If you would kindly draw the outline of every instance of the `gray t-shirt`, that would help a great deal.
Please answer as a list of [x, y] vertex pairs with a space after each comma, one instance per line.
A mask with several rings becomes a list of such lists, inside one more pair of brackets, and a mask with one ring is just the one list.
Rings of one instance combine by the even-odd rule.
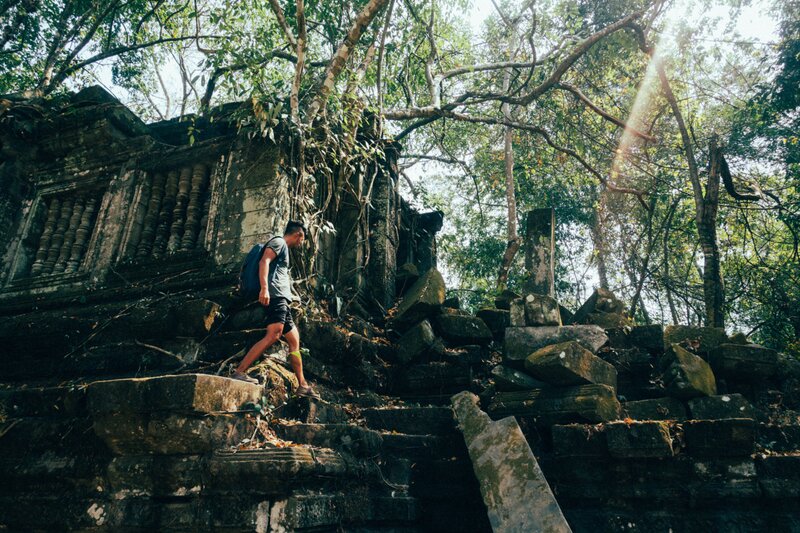
[[290, 263], [290, 259], [288, 247], [285, 241], [282, 237], [276, 237], [267, 242], [266, 247], [273, 250], [277, 257], [269, 264], [268, 282], [270, 298], [285, 298], [292, 301], [291, 284], [291, 280], [289, 271]]

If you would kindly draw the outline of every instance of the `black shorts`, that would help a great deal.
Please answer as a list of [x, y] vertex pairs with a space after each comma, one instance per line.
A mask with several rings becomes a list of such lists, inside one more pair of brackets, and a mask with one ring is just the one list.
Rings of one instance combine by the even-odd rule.
[[289, 305], [289, 300], [286, 298], [277, 297], [279, 298], [271, 298], [269, 306], [266, 309], [266, 324], [269, 325], [277, 323], [283, 323], [283, 334], [288, 333], [291, 329], [295, 327]]

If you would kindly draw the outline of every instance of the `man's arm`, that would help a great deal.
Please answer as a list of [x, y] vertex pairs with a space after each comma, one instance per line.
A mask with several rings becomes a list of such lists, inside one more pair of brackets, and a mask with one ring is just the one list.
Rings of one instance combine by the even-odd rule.
[[266, 248], [262, 256], [262, 258], [259, 264], [259, 271], [260, 285], [261, 287], [258, 300], [263, 306], [268, 306], [270, 302], [269, 287], [268, 278], [270, 262], [276, 259], [276, 254], [272, 248]]

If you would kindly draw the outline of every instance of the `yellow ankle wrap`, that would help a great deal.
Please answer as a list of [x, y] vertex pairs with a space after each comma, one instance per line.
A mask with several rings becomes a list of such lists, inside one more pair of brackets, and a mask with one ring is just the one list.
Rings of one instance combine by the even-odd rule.
[[297, 359], [302, 359], [301, 351], [299, 350], [288, 353], [291, 356], [295, 356], [299, 358]]

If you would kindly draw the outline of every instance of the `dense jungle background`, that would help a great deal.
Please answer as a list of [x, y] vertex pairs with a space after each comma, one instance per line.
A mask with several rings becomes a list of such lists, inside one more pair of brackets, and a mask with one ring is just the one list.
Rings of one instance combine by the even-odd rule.
[[328, 230], [311, 199], [320, 175], [329, 180], [334, 205], [347, 171], [356, 169], [386, 145], [356, 134], [357, 125], [374, 120], [383, 137], [402, 144], [400, 177], [404, 195], [418, 206], [442, 210], [446, 220], [438, 250], [449, 285], [473, 309], [492, 299], [499, 290], [521, 288], [525, 214], [536, 207], [555, 207], [557, 224], [557, 297], [575, 309], [597, 285], [608, 288], [625, 300], [636, 321], [722, 326], [789, 353], [800, 354], [800, 133], [800, 2], [719, 0], [490, 0], [223, 1], [171, 0], [4, 0], [0, 4], [0, 114], [14, 102], [60, 98], [87, 85], [101, 84], [146, 120], [193, 120], [226, 103], [245, 101], [254, 112], [241, 120], [254, 122], [266, 142], [278, 129], [298, 139], [294, 161], [295, 214], [310, 222], [315, 239]]

